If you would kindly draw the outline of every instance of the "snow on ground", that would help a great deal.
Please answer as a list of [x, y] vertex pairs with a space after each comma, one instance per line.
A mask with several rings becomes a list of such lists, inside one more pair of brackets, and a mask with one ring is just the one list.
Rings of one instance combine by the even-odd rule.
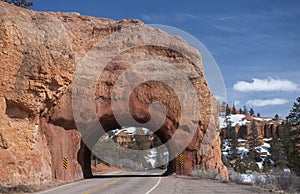
[[246, 155], [249, 151], [249, 149], [244, 147], [237, 147], [238, 153], [244, 155]]
[[227, 116], [225, 117], [227, 118], [221, 117], [219, 117], [220, 123], [220, 128], [225, 128], [227, 126], [226, 122], [226, 118], [231, 122], [231, 126], [233, 127], [237, 125], [244, 126], [242, 125], [246, 125], [246, 123], [250, 122], [245, 119], [244, 120], [245, 116], [246, 115], [240, 114], [232, 114]]
[[263, 160], [260, 162], [256, 162], [259, 168], [259, 169], [263, 169]]
[[125, 128], [113, 130], [114, 134], [114, 135], [118, 135], [120, 132], [125, 131], [133, 135], [137, 134], [136, 133], [136, 128], [134, 127], [128, 127], [130, 128]]
[[[114, 135], [118, 135], [120, 132], [125, 131], [132, 135], [135, 135], [136, 133], [136, 128], [134, 127], [127, 127], [129, 128], [125, 128], [113, 130], [114, 134]], [[142, 128], [145, 134], [147, 134], [151, 131], [150, 130], [146, 128]]]
[[269, 118], [255, 117], [253, 117], [254, 120], [263, 121], [271, 121], [273, 119]]
[[253, 183], [254, 181], [254, 176], [251, 174], [241, 174], [241, 176], [243, 180], [244, 183]]
[[257, 174], [256, 175], [250, 174], [240, 174], [241, 178], [242, 176], [242, 181], [245, 183], [250, 183], [254, 184], [256, 182], [254, 181], [258, 179], [264, 182], [266, 181], [266, 177], [265, 175], [261, 175]]
[[150, 132], [150, 130], [146, 128], [142, 128], [145, 134], [151, 133]]
[[221, 153], [225, 156], [228, 156], [228, 152], [223, 152]]
[[230, 121], [232, 122], [232, 126], [238, 125], [242, 125], [241, 126], [246, 124], [247, 121], [244, 120], [243, 122], [243, 118], [245, 118], [245, 115], [241, 114], [235, 114], [233, 115], [229, 115]]
[[271, 147], [269, 143], [265, 143], [264, 141], [264, 145], [263, 143], [262, 147], [270, 148]]
[[[263, 161], [264, 161], [266, 156], [270, 156], [271, 155], [269, 149], [270, 151], [270, 147], [271, 147], [269, 143], [264, 142], [263, 145], [256, 147], [257, 151], [261, 154], [261, 162], [257, 162], [257, 164], [261, 170], [263, 167]], [[230, 153], [230, 151], [231, 149], [228, 143], [228, 140], [225, 140], [223, 143], [222, 155], [223, 154], [226, 158]], [[241, 145], [242, 146], [237, 147], [237, 152], [243, 156], [247, 155], [247, 154], [249, 151], [249, 149], [245, 147]], [[239, 138], [238, 141], [240, 143], [244, 143], [247, 141], [244, 139]], [[269, 140], [268, 138], [267, 140]]]
[[150, 150], [149, 153], [146, 157], [147, 162], [151, 164], [153, 168], [155, 165], [156, 160], [157, 152], [156, 148], [154, 148]]
[[265, 142], [269, 142], [272, 141], [272, 138], [263, 138], [264, 143]]

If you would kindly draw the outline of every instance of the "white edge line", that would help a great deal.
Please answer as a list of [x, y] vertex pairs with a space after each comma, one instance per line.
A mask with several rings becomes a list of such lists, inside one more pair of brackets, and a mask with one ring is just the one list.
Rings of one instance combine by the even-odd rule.
[[155, 188], [156, 190], [156, 187], [160, 184], [161, 178], [160, 176], [159, 179], [155, 185], [148, 191], [144, 194], [150, 194]]

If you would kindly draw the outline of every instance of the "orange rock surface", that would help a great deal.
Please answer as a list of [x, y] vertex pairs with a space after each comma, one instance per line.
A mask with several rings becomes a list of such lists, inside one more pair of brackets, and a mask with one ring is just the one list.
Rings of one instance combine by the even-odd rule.
[[[148, 33], [137, 36], [132, 36], [132, 41], [138, 41], [142, 37], [158, 37], [158, 41], [168, 41], [189, 52], [189, 58], [170, 48], [144, 45], [127, 50], [116, 57], [108, 64], [100, 76], [96, 88], [95, 95], [96, 103], [95, 107], [97, 116], [103, 127], [107, 131], [120, 127], [113, 115], [111, 104], [111, 91], [119, 75], [133, 64], [141, 60], [158, 60], [170, 63], [188, 75], [197, 92], [199, 103], [199, 113], [196, 134], [184, 152], [186, 160], [184, 164], [185, 174], [191, 174], [193, 167], [201, 165], [207, 169], [214, 169], [219, 172], [220, 177], [227, 178], [227, 170], [222, 163], [219, 138], [217, 134], [219, 126], [216, 101], [213, 97], [204, 78], [202, 66], [197, 69], [194, 60], [201, 64], [201, 56], [196, 49], [192, 48], [180, 38], [171, 36], [164, 32], [145, 26], [142, 22], [134, 20], [126, 20], [116, 21], [108, 19], [81, 16], [76, 13], [51, 13], [36, 12], [17, 7], [0, 1], [0, 147], [0, 184], [7, 186], [23, 184], [30, 185], [45, 184], [53, 179], [63, 179], [62, 161], [64, 157], [68, 158], [67, 180], [70, 181], [91, 175], [90, 162], [90, 151], [81, 140], [81, 135], [78, 131], [74, 121], [72, 103], [72, 90], [74, 74], [76, 69], [88, 50], [105, 37], [117, 31], [131, 27], [141, 27]], [[187, 134], [183, 126], [179, 126], [180, 114], [180, 105], [173, 89], [162, 84], [146, 82], [137, 87], [132, 94], [129, 102], [133, 117], [138, 121], [144, 122], [149, 120], [149, 104], [155, 101], [161, 101], [167, 108], [167, 117], [162, 126], [155, 133], [163, 142], [167, 142], [178, 129], [183, 140]], [[116, 42], [94, 48], [100, 53], [104, 53], [115, 44], [123, 45], [127, 42]], [[179, 173], [180, 167], [176, 159], [170, 162], [170, 169]], [[126, 107], [129, 103], [121, 100], [119, 110]], [[171, 76], [166, 68], [159, 72], [167, 77]], [[136, 71], [136, 75], [143, 76], [143, 72]], [[152, 118], [158, 117], [162, 113], [158, 112]], [[209, 139], [202, 141], [206, 134]], [[172, 80], [180, 86], [180, 81]], [[85, 110], [84, 103], [80, 105]], [[188, 104], [189, 98], [184, 102]], [[183, 92], [187, 89], [182, 87]]]

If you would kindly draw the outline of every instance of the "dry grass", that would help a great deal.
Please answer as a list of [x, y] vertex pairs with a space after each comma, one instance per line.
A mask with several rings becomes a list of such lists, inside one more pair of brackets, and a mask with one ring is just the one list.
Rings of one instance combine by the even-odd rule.
[[34, 191], [33, 188], [32, 188], [28, 186], [22, 185], [17, 185], [19, 186], [10, 187], [6, 187], [0, 186], [0, 193], [22, 193], [20, 192], [26, 193], [30, 193]]
[[220, 175], [219, 177], [219, 172], [217, 170], [209, 169], [203, 169], [199, 166], [198, 166], [194, 167], [194, 168], [192, 172], [192, 176], [195, 177], [206, 179], [215, 180], [221, 180]]
[[273, 171], [267, 174], [252, 174], [253, 176], [252, 183], [245, 183], [243, 178], [240, 173], [235, 172], [231, 172], [229, 173], [230, 179], [230, 181], [239, 184], [246, 184], [251, 185], [258, 186], [271, 192], [279, 192], [296, 193], [298, 189], [299, 192], [299, 179], [294, 173], [281, 170], [273, 170]]

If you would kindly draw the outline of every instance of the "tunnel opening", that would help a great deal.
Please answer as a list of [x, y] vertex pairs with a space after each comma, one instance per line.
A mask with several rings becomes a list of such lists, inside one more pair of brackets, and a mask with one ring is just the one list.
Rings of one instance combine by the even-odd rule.
[[167, 170], [167, 166], [169, 161], [169, 152], [167, 147], [165, 146], [157, 135], [149, 129], [140, 127], [122, 127], [109, 131], [99, 138], [99, 139], [91, 151], [91, 167], [93, 176], [97, 176], [106, 171], [108, 172], [112, 170], [120, 170], [124, 172], [130, 172], [130, 173], [146, 171], [149, 173], [158, 173], [163, 174]]

